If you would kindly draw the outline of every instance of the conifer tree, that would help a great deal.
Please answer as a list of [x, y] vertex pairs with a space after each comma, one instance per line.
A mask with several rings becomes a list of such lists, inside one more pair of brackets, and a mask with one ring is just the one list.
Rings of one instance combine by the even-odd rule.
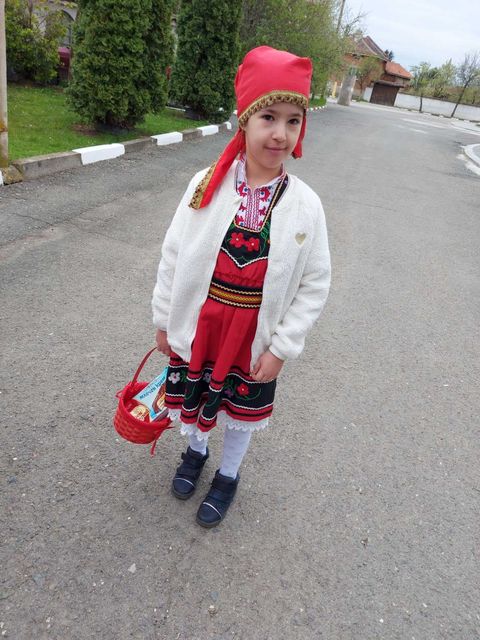
[[148, 90], [150, 98], [150, 106], [149, 111], [158, 112], [166, 106], [168, 93], [168, 85], [167, 68], [172, 64], [174, 40], [171, 23], [173, 10], [176, 3], [176, 0], [151, 0], [151, 10], [149, 23], [145, 38], [146, 51], [144, 61], [144, 83]]
[[75, 27], [72, 72], [73, 76], [68, 91], [70, 101], [74, 109], [87, 121], [113, 128], [132, 127], [142, 120], [149, 111], [158, 110], [164, 106], [166, 98], [166, 68], [172, 48], [172, 38], [170, 28], [172, 0], [81, 0]]
[[59, 11], [52, 11], [45, 0], [38, 0], [34, 4], [28, 0], [7, 0], [5, 4], [6, 49], [7, 67], [13, 74], [40, 83], [45, 84], [57, 77], [57, 70], [59, 62], [58, 51], [59, 40], [65, 35], [66, 30]]
[[239, 56], [239, 31], [241, 12], [241, 3], [236, 0], [183, 0], [178, 21], [178, 49], [172, 75], [171, 95], [172, 99], [196, 112], [201, 116], [212, 121], [220, 121], [229, 117], [234, 105], [233, 83]]

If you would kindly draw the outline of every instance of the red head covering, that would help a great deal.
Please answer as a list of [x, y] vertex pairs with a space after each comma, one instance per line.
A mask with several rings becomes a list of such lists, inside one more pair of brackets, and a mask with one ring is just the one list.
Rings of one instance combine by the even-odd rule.
[[[299, 105], [306, 109], [308, 104], [312, 71], [312, 64], [309, 58], [301, 58], [285, 51], [277, 50], [267, 46], [260, 46], [247, 53], [236, 74], [235, 83], [239, 129], [216, 163], [212, 165], [205, 176], [197, 187], [190, 203], [191, 208], [199, 209], [207, 205], [228, 171], [232, 163], [239, 153], [246, 149], [245, 135], [243, 129], [249, 117], [258, 111], [277, 102], [287, 102]], [[305, 135], [306, 121], [304, 116], [299, 137], [291, 156], [298, 159], [302, 154], [302, 141]]]

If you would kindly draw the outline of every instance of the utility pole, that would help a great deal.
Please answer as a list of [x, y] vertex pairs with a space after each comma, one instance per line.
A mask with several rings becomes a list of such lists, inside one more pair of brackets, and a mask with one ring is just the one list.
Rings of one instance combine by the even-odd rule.
[[[6, 62], [6, 41], [5, 18], [5, 0], [0, 0], [0, 169], [4, 168], [8, 168], [8, 131], [7, 108], [7, 85]], [[3, 182], [3, 177], [0, 181]]]
[[339, 32], [343, 15], [345, 3], [346, 0], [341, 0], [341, 5], [340, 9], [339, 14], [336, 31]]
[[[346, 0], [341, 0], [341, 4], [338, 18], [336, 30], [337, 34], [339, 33], [340, 29], [344, 11], [345, 3]], [[335, 80], [333, 89], [331, 94], [334, 99], [336, 96], [337, 84], [339, 84]]]

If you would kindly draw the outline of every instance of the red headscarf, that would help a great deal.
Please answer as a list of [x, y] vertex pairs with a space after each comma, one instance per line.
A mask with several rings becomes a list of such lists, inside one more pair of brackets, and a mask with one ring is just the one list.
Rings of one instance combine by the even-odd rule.
[[[190, 203], [191, 208], [199, 209], [209, 204], [213, 195], [225, 176], [238, 154], [246, 149], [245, 135], [243, 128], [249, 117], [261, 109], [278, 102], [287, 102], [299, 105], [306, 109], [308, 104], [312, 71], [312, 64], [309, 58], [302, 58], [285, 51], [281, 51], [267, 46], [260, 46], [247, 53], [237, 72], [235, 80], [235, 90], [237, 102], [237, 113], [239, 128], [233, 138], [224, 150], [218, 161], [213, 164], [197, 187]], [[305, 135], [306, 121], [304, 116], [298, 141], [292, 153], [294, 159], [302, 156], [302, 141]]]

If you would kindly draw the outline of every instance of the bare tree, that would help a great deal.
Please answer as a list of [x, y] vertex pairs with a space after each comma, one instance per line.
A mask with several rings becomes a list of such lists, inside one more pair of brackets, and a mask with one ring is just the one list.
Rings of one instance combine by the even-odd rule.
[[413, 78], [411, 84], [415, 91], [415, 95], [419, 95], [420, 99], [419, 112], [422, 112], [423, 106], [423, 98], [429, 86], [436, 76], [437, 70], [431, 67], [429, 62], [425, 61], [411, 67], [410, 70], [413, 75]]
[[365, 31], [364, 22], [367, 15], [365, 12], [354, 12], [346, 5], [340, 14], [340, 8], [336, 8], [339, 13], [337, 24], [337, 30], [343, 38], [355, 37], [359, 37], [363, 36]]
[[472, 105], [476, 105], [480, 103], [480, 75], [472, 84], [470, 87], [470, 93], [469, 100]]
[[459, 104], [461, 101], [467, 87], [476, 81], [480, 76], [480, 52], [477, 51], [466, 54], [462, 63], [457, 67], [457, 79], [459, 84], [462, 88], [459, 96], [451, 115], [453, 117]]

